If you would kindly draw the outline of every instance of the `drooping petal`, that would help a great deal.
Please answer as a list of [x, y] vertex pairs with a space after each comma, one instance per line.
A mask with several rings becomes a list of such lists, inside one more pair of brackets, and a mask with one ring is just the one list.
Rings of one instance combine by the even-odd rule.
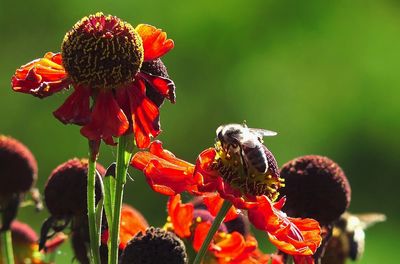
[[169, 100], [171, 101], [169, 102], [175, 103], [176, 98], [175, 89], [176, 88], [174, 83], [171, 79], [160, 76], [156, 76], [149, 73], [146, 73], [142, 72], [138, 74], [150, 85], [163, 96]]
[[313, 255], [321, 243], [321, 230], [318, 222], [312, 219], [300, 219], [287, 217], [285, 213], [275, 208], [271, 201], [265, 196], [258, 196], [258, 206], [248, 210], [249, 219], [256, 228], [266, 231], [272, 243], [285, 253], [292, 255]]
[[143, 171], [150, 186], [155, 191], [165, 195], [174, 195], [186, 191], [193, 192], [197, 190], [197, 178], [193, 176], [194, 169], [194, 165], [177, 158], [170, 152], [162, 148], [162, 143], [159, 141], [154, 141], [150, 146], [150, 152], [146, 151], [138, 152], [132, 157], [131, 165], [136, 168]]
[[95, 104], [92, 113], [90, 122], [83, 126], [81, 130], [81, 134], [91, 140], [108, 139], [113, 136], [118, 137], [124, 134], [129, 127], [129, 123], [124, 113], [117, 103], [113, 96], [112, 91], [102, 91], [97, 95]]
[[142, 39], [144, 51], [144, 60], [146, 61], [150, 60], [154, 60], [164, 55], [168, 52], [174, 47], [174, 43], [172, 39], [167, 39], [167, 34], [160, 29], [150, 25], [144, 24], [139, 24], [136, 28], [136, 30]]
[[[160, 133], [159, 114], [159, 110], [157, 106], [150, 99], [146, 97], [145, 85], [142, 80], [138, 79], [131, 86], [117, 90], [117, 100], [124, 110], [127, 108], [130, 114], [129, 120], [132, 124], [135, 136], [136, 144], [139, 148], [146, 148], [149, 146], [151, 138], [149, 137], [156, 137]], [[128, 104], [128, 107], [125, 105]]]
[[[208, 193], [203, 196], [203, 202], [207, 207], [210, 213], [214, 216], [216, 216], [220, 210], [224, 201], [224, 199], [222, 199], [218, 193]], [[234, 206], [231, 206], [225, 218], [224, 217], [224, 222], [230, 221], [234, 219], [238, 216], [238, 212]]]
[[12, 89], [18, 92], [27, 93], [40, 98], [44, 98], [65, 88], [68, 88], [70, 82], [62, 65], [61, 54], [49, 52], [44, 55], [44, 57], [33, 61], [17, 69], [11, 80]]
[[188, 203], [186, 204], [182, 204], [180, 194], [170, 197], [167, 207], [168, 209], [168, 214], [174, 227], [174, 231], [179, 237], [184, 238], [191, 236], [190, 228], [192, 224], [194, 207], [193, 204]]
[[86, 88], [82, 87], [75, 87], [73, 92], [59, 108], [55, 111], [53, 113], [55, 117], [65, 124], [71, 124], [84, 125], [90, 121], [90, 90]]

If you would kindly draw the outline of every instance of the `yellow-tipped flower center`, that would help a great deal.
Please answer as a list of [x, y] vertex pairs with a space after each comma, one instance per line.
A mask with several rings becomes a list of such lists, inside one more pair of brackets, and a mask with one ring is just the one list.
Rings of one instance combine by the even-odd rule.
[[264, 173], [259, 173], [256, 168], [247, 163], [247, 169], [246, 171], [244, 162], [245, 162], [239, 152], [230, 150], [226, 152], [219, 141], [215, 144], [215, 149], [217, 154], [213, 165], [214, 169], [218, 170], [225, 182], [229, 183], [233, 187], [239, 189], [244, 194], [257, 195], [267, 195], [273, 202], [279, 195], [278, 189], [284, 186], [284, 180], [275, 172], [270, 168]]
[[141, 38], [132, 26], [116, 17], [110, 15], [106, 16], [102, 13], [98, 13], [89, 17], [85, 17], [75, 24], [71, 30], [65, 36], [62, 45], [62, 54], [63, 64], [70, 78], [77, 84], [99, 89], [102, 88], [116, 88], [134, 80], [135, 75], [140, 69], [144, 55], [143, 47]]

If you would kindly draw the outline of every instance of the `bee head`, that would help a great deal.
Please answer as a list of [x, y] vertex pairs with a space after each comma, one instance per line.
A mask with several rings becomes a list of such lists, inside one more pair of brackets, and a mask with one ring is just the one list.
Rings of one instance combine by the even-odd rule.
[[228, 145], [232, 145], [235, 148], [240, 145], [240, 139], [242, 138], [243, 130], [244, 129], [243, 125], [235, 124], [230, 124], [226, 125], [222, 125], [217, 128], [216, 132], [218, 139], [224, 146]]

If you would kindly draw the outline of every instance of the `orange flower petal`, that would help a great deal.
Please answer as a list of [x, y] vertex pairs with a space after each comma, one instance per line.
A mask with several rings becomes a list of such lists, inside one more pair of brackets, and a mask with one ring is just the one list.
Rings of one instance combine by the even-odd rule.
[[275, 208], [271, 201], [265, 196], [257, 196], [258, 203], [257, 207], [249, 209], [248, 212], [249, 219], [256, 228], [267, 231], [270, 241], [282, 251], [291, 255], [313, 255], [321, 243], [321, 230], [318, 222], [312, 219], [301, 219], [288, 217], [281, 211]]
[[129, 124], [127, 119], [124, 113], [119, 106], [113, 96], [112, 91], [102, 91], [97, 95], [95, 105], [92, 111], [91, 121], [81, 128], [81, 134], [91, 140], [96, 140], [109, 138], [113, 136], [118, 137], [124, 134], [128, 128]]
[[201, 222], [196, 226], [193, 239], [192, 245], [194, 250], [197, 252], [199, 251], [211, 227], [211, 223], [207, 222]]
[[60, 53], [56, 53], [47, 52], [43, 58], [35, 60], [27, 64], [22, 66], [18, 69], [16, 71], [12, 78], [11, 84], [14, 91], [31, 94], [37, 97], [42, 98], [46, 97], [63, 89], [68, 87], [70, 83], [67, 77], [67, 74], [61, 64], [61, 57]]
[[149, 184], [152, 188], [155, 191], [165, 195], [174, 195], [185, 191], [194, 192], [197, 188], [197, 178], [193, 177], [194, 165], [177, 158], [170, 152], [162, 148], [162, 143], [159, 141], [155, 141], [149, 147], [150, 151], [137, 152], [132, 158], [131, 165], [136, 168], [143, 171]]
[[170, 197], [167, 207], [168, 209], [168, 214], [174, 227], [174, 231], [179, 237], [183, 238], [191, 236], [190, 228], [192, 224], [194, 207], [191, 203], [186, 204], [182, 204], [180, 194]]
[[[222, 199], [218, 193], [208, 193], [203, 196], [203, 202], [207, 207], [210, 213], [214, 216], [216, 216], [220, 210], [224, 201], [224, 199]], [[224, 220], [224, 222], [230, 221], [234, 219], [238, 216], [238, 212], [234, 206], [231, 206]]]
[[140, 231], [144, 232], [149, 226], [142, 214], [135, 209], [127, 205], [123, 205], [121, 213], [120, 232], [120, 243], [119, 245], [120, 249], [124, 249], [129, 241]]
[[245, 248], [246, 245], [244, 237], [239, 233], [237, 232], [232, 232], [234, 233], [228, 234], [221, 240], [213, 246], [213, 252], [216, 257], [221, 258], [229, 258], [233, 259], [242, 253]]
[[150, 25], [144, 24], [139, 24], [136, 28], [136, 30], [142, 39], [144, 51], [144, 60], [146, 61], [150, 60], [154, 60], [164, 55], [168, 52], [174, 47], [174, 43], [172, 39], [167, 39], [167, 34], [160, 29]]
[[79, 87], [75, 87], [74, 91], [67, 99], [63, 104], [63, 105], [53, 112], [54, 116], [58, 119], [65, 124], [71, 124], [84, 125], [90, 121], [90, 117], [91, 113], [90, 108], [90, 90], [86, 88]]

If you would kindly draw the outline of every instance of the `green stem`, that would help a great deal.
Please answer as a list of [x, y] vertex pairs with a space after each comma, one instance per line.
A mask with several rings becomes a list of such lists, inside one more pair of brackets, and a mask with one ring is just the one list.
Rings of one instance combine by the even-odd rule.
[[193, 264], [200, 264], [206, 252], [212, 239], [220, 226], [222, 222], [232, 205], [230, 201], [224, 200], [223, 204], [220, 210], [215, 218], [211, 227], [198, 253], [197, 254]]
[[118, 144], [116, 164], [116, 170], [115, 175], [116, 181], [114, 205], [114, 209], [112, 223], [109, 224], [109, 230], [110, 238], [108, 244], [109, 251], [109, 255], [108, 264], [118, 264], [119, 235], [120, 229], [120, 220], [123, 197], [124, 186], [126, 181], [127, 172], [130, 160], [132, 156], [132, 146], [133, 140], [130, 135], [126, 135], [128, 136], [123, 136], [118, 139]]
[[11, 231], [9, 230], [7, 230], [1, 233], [1, 246], [3, 258], [3, 262], [6, 264], [14, 264], [14, 260], [12, 242]]
[[99, 228], [96, 224], [96, 214], [95, 193], [96, 171], [96, 166], [97, 152], [93, 148], [90, 141], [90, 150], [88, 166], [87, 185], [87, 198], [88, 218], [90, 241], [90, 254], [91, 258], [90, 262], [96, 264], [100, 264], [100, 255], [99, 251], [100, 241], [100, 235]]

